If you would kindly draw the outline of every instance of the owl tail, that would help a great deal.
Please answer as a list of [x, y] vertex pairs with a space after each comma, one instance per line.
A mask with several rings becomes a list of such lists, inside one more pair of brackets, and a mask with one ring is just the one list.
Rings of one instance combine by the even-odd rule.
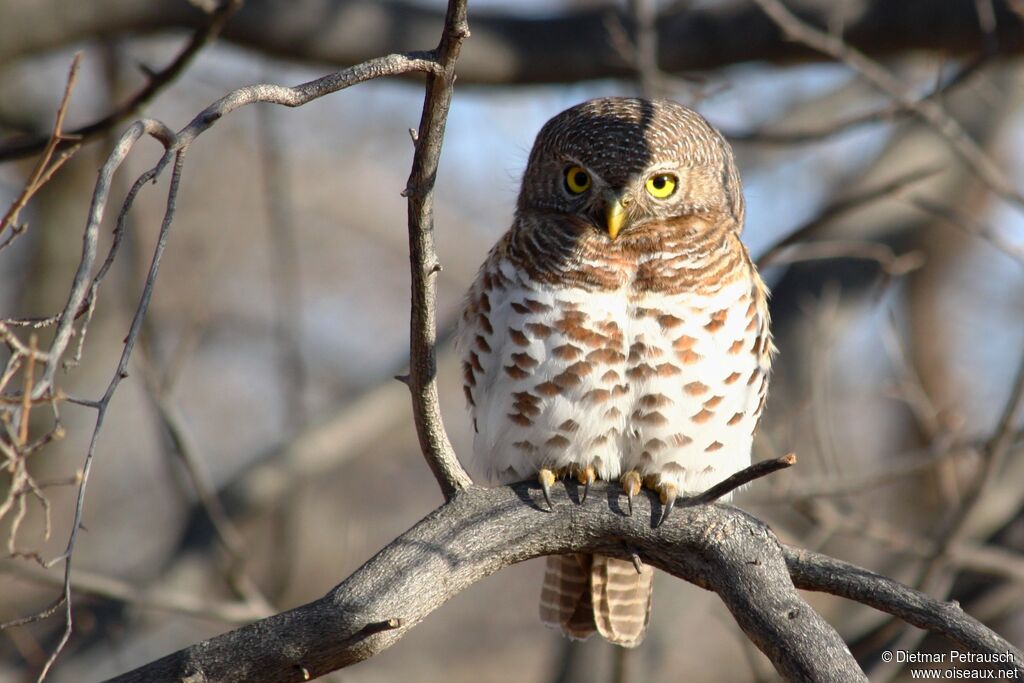
[[551, 627], [558, 628], [571, 639], [585, 639], [597, 631], [612, 643], [625, 647], [634, 647], [642, 642], [649, 622], [653, 581], [653, 570], [645, 566], [639, 574], [632, 563], [600, 555], [575, 554], [548, 557], [541, 597], [540, 612], [542, 622]]

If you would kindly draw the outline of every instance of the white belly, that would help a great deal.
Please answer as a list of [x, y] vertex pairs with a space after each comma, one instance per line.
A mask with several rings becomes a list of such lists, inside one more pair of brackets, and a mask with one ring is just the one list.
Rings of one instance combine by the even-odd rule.
[[752, 436], [766, 387], [766, 325], [752, 299], [750, 280], [736, 281], [710, 296], [646, 294], [638, 297], [625, 289], [605, 292], [517, 286], [511, 276], [506, 287], [490, 291], [483, 324], [469, 316], [460, 330], [459, 347], [467, 372], [467, 390], [476, 427], [474, 453], [491, 475], [504, 482], [532, 477], [538, 469], [593, 465], [600, 479], [614, 479], [627, 469], [637, 469], [644, 475], [655, 475], [687, 492], [702, 490], [749, 464]]

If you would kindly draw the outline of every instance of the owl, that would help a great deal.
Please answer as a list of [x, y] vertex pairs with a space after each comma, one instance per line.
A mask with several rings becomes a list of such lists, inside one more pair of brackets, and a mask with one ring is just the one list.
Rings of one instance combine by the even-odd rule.
[[[700, 492], [749, 464], [753, 436], [765, 403], [772, 353], [766, 289], [740, 240], [745, 204], [731, 148], [718, 131], [693, 110], [671, 101], [611, 97], [590, 100], [560, 113], [542, 127], [530, 152], [512, 226], [490, 252], [468, 294], [457, 337], [467, 401], [472, 418], [475, 456], [493, 478], [505, 483], [536, 477], [550, 506], [550, 488], [558, 477], [576, 476], [585, 494], [594, 480], [620, 480], [632, 512], [632, 498], [646, 485], [660, 493], [662, 522], [681, 493]], [[617, 645], [633, 647], [643, 640], [650, 617], [652, 569], [614, 558], [578, 554], [548, 558], [541, 598], [541, 620], [576, 639], [598, 632]]]

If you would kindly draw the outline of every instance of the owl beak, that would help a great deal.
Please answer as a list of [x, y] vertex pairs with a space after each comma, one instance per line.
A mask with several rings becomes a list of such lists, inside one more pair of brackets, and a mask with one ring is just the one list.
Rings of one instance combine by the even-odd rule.
[[622, 196], [609, 195], [606, 199], [605, 214], [607, 232], [611, 239], [615, 240], [622, 227], [626, 217], [625, 206]]

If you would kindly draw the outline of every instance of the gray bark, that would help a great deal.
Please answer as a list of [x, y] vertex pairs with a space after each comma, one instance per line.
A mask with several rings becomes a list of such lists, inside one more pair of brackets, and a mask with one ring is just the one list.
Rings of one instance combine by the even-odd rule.
[[[791, 681], [867, 681], [842, 639], [800, 596], [789, 577], [792, 569], [808, 587], [842, 593], [892, 613], [927, 613], [935, 602], [896, 583], [844, 563], [829, 564], [816, 555], [809, 559], [783, 547], [767, 526], [739, 509], [722, 505], [679, 507], [658, 530], [651, 527], [661, 508], [653, 494], [638, 496], [633, 517], [625, 514], [625, 499], [617, 484], [597, 483], [585, 504], [579, 506], [576, 486], [556, 487], [553, 513], [540, 509], [541, 493], [536, 485], [522, 484], [487, 490], [475, 486], [459, 493], [381, 551], [322, 599], [192, 646], [113, 679], [117, 681], [181, 681], [303, 680], [361, 661], [388, 648], [441, 604], [474, 582], [509, 565], [542, 555], [570, 552], [595, 552], [627, 558], [632, 549], [650, 564], [720, 595], [745, 633], [770, 658], [782, 676]], [[968, 646], [976, 650], [1020, 653], [990, 631], [986, 639], [971, 639]], [[1024, 659], [1015, 663], [1024, 672]], [[962, 613], [978, 629], [985, 629]]]

